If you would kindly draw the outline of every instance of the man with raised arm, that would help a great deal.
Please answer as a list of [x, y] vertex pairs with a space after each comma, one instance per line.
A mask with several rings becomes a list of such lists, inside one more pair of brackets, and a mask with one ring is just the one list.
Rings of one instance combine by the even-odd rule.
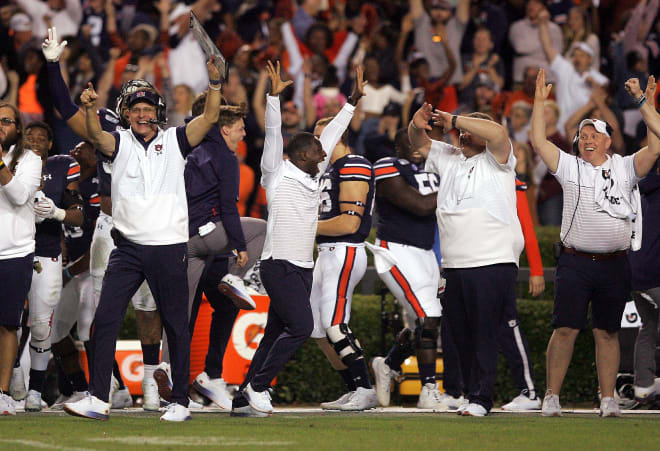
[[168, 338], [173, 374], [172, 402], [161, 419], [167, 421], [183, 421], [191, 418], [188, 410], [189, 342], [187, 299], [188, 286], [186, 274], [187, 262], [188, 220], [184, 176], [185, 159], [183, 155], [199, 144], [217, 121], [220, 102], [220, 74], [212, 58], [206, 65], [210, 82], [204, 113], [184, 126], [162, 130], [159, 126], [165, 119], [164, 103], [160, 95], [150, 91], [137, 91], [129, 95], [127, 102], [130, 118], [130, 129], [110, 133], [103, 131], [95, 110], [96, 93], [91, 83], [81, 96], [81, 102], [86, 111], [86, 124], [90, 140], [97, 149], [113, 161], [112, 190], [113, 235], [118, 247], [111, 253], [95, 318], [91, 342], [93, 357], [89, 396], [78, 402], [64, 405], [67, 413], [94, 419], [108, 420], [108, 393], [117, 336], [128, 302], [145, 278], [153, 293]]
[[[432, 112], [430, 104], [424, 104], [415, 114], [408, 128], [413, 149], [418, 150], [426, 159], [426, 171], [438, 174], [440, 178], [436, 210], [441, 247], [442, 265], [447, 282], [445, 311], [459, 355], [469, 404], [460, 408], [458, 412], [465, 416], [486, 416], [492, 407], [497, 365], [497, 334], [503, 320], [504, 306], [514, 298], [519, 256], [523, 246], [523, 237], [516, 210], [515, 162], [512, 145], [505, 128], [484, 113], [473, 113], [466, 116], [458, 116], [439, 111]], [[426, 131], [433, 128], [427, 123], [431, 120], [446, 131], [457, 127], [460, 131], [460, 148], [429, 138]]]
[[[626, 157], [615, 154], [610, 157], [607, 152], [611, 144], [612, 127], [600, 120], [586, 119], [579, 124], [577, 136], [573, 140], [574, 156], [566, 154], [545, 138], [544, 102], [550, 93], [552, 85], [545, 85], [545, 71], [540, 69], [537, 79], [530, 139], [535, 150], [562, 186], [564, 198], [560, 239], [561, 251], [557, 263], [552, 324], [554, 329], [547, 348], [547, 389], [542, 407], [542, 416], [561, 416], [559, 393], [571, 359], [575, 340], [581, 329], [586, 326], [588, 307], [591, 302], [593, 332], [596, 349], [596, 364], [601, 393], [600, 416], [620, 416], [619, 406], [614, 398], [615, 383], [620, 359], [618, 335], [625, 304], [629, 300], [631, 284], [630, 268], [626, 254], [629, 248], [638, 249], [641, 244], [641, 207], [637, 182], [649, 172], [660, 154], [660, 147], [656, 139], [649, 139], [649, 145]], [[655, 80], [650, 76], [647, 88], [647, 97], [643, 95], [637, 79], [628, 80], [625, 87], [638, 104], [650, 131], [657, 136], [660, 131], [660, 118], [651, 103], [655, 89]]]
[[320, 197], [320, 177], [329, 165], [333, 151], [350, 122], [356, 105], [363, 92], [362, 68], [357, 69], [355, 90], [338, 115], [325, 128], [318, 139], [311, 133], [302, 132], [295, 135], [286, 148], [287, 157], [285, 161], [282, 137], [279, 94], [293, 82], [280, 80], [280, 65], [274, 66], [269, 61], [268, 68], [271, 85], [271, 94], [267, 96], [266, 117], [266, 135], [261, 163], [262, 175], [261, 183], [266, 191], [268, 202], [268, 214], [267, 233], [260, 266], [261, 279], [270, 297], [268, 320], [263, 337], [255, 354], [244, 382], [233, 402], [232, 414], [246, 416], [268, 416], [273, 412], [268, 389], [273, 379], [311, 334], [314, 324], [310, 301], [314, 261], [313, 250], [317, 228]]

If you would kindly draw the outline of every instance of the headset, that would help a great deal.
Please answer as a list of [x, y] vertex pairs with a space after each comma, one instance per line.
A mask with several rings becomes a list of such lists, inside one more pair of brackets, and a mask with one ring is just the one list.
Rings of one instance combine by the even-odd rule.
[[129, 95], [140, 90], [148, 90], [158, 95], [157, 116], [156, 123], [163, 126], [166, 122], [166, 104], [165, 100], [151, 83], [142, 79], [133, 79], [135, 80], [130, 80], [122, 85], [116, 103], [115, 111], [120, 121], [120, 125], [124, 128], [129, 128], [130, 124], [122, 117], [122, 108]]

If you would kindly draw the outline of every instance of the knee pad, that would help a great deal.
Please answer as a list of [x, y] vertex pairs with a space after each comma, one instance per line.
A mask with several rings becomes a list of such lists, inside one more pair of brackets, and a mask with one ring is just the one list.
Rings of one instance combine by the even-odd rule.
[[418, 324], [415, 330], [415, 347], [418, 349], [436, 349], [437, 347], [439, 318], [435, 317], [429, 317], [418, 320]]
[[43, 342], [49, 339], [51, 334], [51, 330], [50, 317], [49, 320], [38, 320], [33, 323], [30, 327], [31, 335], [31, 343], [39, 342]]
[[347, 324], [341, 323], [326, 329], [326, 334], [329, 341], [333, 346], [335, 351], [341, 359], [344, 365], [348, 366], [355, 361], [363, 357], [363, 352], [357, 339], [349, 328]]

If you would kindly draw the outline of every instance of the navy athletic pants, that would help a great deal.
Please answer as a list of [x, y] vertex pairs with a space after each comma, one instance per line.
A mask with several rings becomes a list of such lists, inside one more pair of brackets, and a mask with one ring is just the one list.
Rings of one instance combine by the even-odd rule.
[[110, 382], [118, 334], [129, 302], [141, 283], [146, 279], [155, 300], [168, 340], [170, 352], [173, 384], [172, 401], [184, 406], [188, 406], [188, 394], [190, 355], [190, 339], [188, 319], [187, 243], [148, 246], [136, 244], [122, 238], [111, 254], [106, 272], [104, 276], [100, 300], [95, 314], [90, 342], [92, 351], [92, 360], [90, 380], [90, 393], [107, 403], [109, 396]]
[[288, 361], [310, 336], [313, 329], [313, 319], [310, 303], [310, 298], [313, 274], [313, 269], [299, 267], [284, 260], [277, 260], [269, 259], [261, 261], [260, 268], [261, 279], [270, 299], [268, 318], [263, 337], [253, 358], [246, 378], [241, 387], [243, 390], [249, 382], [255, 391], [262, 391], [270, 387], [271, 382], [283, 368]]
[[497, 369], [497, 335], [504, 319], [504, 310], [508, 299], [515, 298], [515, 283], [517, 275], [517, 268], [515, 264], [497, 264], [482, 267], [459, 269], [445, 269], [444, 273], [447, 283], [444, 312], [450, 324], [451, 335], [458, 351], [461, 373], [464, 378], [467, 396], [470, 403], [481, 404], [488, 412], [491, 408]]

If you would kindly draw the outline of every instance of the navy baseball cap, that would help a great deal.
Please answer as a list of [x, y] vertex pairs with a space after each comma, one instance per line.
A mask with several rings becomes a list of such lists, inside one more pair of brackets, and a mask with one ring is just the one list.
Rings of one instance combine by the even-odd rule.
[[141, 90], [133, 93], [128, 96], [126, 103], [129, 108], [136, 103], [140, 102], [144, 102], [149, 103], [157, 107], [161, 100], [159, 95], [151, 91], [147, 90]]

